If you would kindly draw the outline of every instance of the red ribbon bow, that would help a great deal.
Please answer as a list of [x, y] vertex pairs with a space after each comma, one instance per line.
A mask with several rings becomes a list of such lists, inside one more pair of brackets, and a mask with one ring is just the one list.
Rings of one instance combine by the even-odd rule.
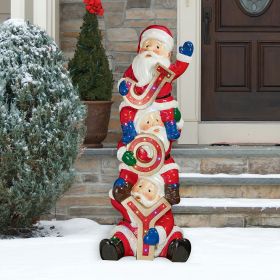
[[102, 6], [101, 0], [84, 0], [82, 1], [86, 4], [86, 8], [88, 12], [92, 14], [96, 14], [102, 16], [103, 16], [104, 12], [104, 10]]

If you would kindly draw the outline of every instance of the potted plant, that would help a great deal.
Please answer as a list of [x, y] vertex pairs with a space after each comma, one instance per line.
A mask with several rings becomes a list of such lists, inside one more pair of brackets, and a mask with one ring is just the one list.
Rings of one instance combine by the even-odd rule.
[[88, 111], [86, 121], [87, 133], [83, 144], [87, 147], [102, 147], [101, 142], [106, 138], [108, 130], [108, 126], [110, 118], [111, 106], [113, 102], [111, 101], [113, 84], [113, 77], [112, 72], [109, 67], [108, 59], [106, 55], [105, 50], [102, 44], [102, 36], [98, 26], [98, 22], [97, 15], [103, 16], [104, 12], [100, 0], [84, 0], [86, 7], [86, 12], [83, 19], [83, 23], [79, 36], [75, 53], [73, 59], [70, 61], [68, 66], [73, 82], [78, 88], [81, 100], [86, 104]]

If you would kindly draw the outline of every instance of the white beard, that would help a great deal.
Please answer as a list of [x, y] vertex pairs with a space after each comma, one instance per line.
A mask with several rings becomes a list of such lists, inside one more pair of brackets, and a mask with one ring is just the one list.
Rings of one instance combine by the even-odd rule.
[[139, 193], [135, 192], [131, 192], [131, 195], [136, 199], [136, 197], [140, 197], [141, 198], [136, 200], [143, 205], [144, 207], [149, 208], [159, 201], [160, 197], [158, 196], [153, 200], [151, 201], [146, 199], [145, 196]]
[[[157, 63], [159, 63], [168, 68], [169, 67], [171, 63], [169, 58], [164, 57], [160, 56], [155, 53], [151, 51], [145, 51], [141, 53], [140, 53], [133, 59], [132, 66], [133, 71], [134, 75], [138, 81], [137, 86], [141, 87], [146, 85], [149, 84], [154, 76], [155, 72], [155, 67]], [[147, 54], [152, 56], [150, 57], [146, 57]]]
[[[154, 135], [161, 140], [164, 145], [164, 148], [166, 152], [167, 152], [170, 146], [170, 141], [168, 140], [166, 131], [165, 127], [161, 126], [154, 126], [145, 131], [142, 131], [140, 132], [147, 133]], [[158, 131], [160, 132], [155, 132], [156, 129], [160, 130]]]

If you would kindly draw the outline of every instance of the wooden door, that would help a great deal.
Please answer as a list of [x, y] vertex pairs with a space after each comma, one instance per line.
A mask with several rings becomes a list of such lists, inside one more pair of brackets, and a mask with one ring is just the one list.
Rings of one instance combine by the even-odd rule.
[[280, 121], [280, 0], [202, 0], [202, 120], [207, 121]]

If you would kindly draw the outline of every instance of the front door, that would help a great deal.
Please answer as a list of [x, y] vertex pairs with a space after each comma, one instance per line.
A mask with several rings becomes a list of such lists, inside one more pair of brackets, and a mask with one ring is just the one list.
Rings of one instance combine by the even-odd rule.
[[280, 121], [280, 0], [202, 0], [202, 109], [202, 121]]

